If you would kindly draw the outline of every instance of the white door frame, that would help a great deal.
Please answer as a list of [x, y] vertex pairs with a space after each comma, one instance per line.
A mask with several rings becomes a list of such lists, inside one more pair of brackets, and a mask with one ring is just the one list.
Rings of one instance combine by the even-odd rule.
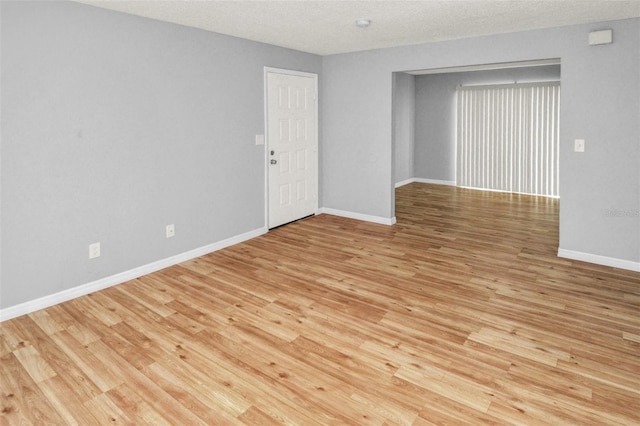
[[264, 213], [265, 229], [269, 231], [269, 142], [268, 137], [269, 133], [268, 124], [268, 73], [274, 73], [312, 78], [314, 82], [316, 96], [314, 100], [315, 104], [315, 135], [318, 146], [316, 158], [316, 189], [315, 214], [318, 214], [319, 190], [319, 157], [320, 153], [319, 128], [318, 118], [319, 114], [318, 109], [318, 100], [319, 96], [318, 89], [318, 74], [306, 72], [265, 66], [263, 78], [264, 82], [264, 133], [265, 137], [264, 154], [264, 180], [265, 184], [264, 189], [264, 203], [265, 209]]

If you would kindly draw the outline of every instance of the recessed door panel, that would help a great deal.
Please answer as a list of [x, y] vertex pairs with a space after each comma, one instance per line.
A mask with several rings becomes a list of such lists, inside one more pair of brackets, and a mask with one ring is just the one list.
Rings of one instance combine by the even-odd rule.
[[306, 140], [307, 138], [307, 120], [303, 119], [298, 119], [296, 122], [296, 139], [299, 140]]
[[291, 153], [287, 152], [286, 153], [282, 153], [278, 156], [279, 160], [278, 162], [279, 168], [279, 172], [281, 175], [285, 175], [291, 172], [291, 163], [290, 159], [291, 157]]
[[296, 199], [298, 202], [306, 200], [307, 198], [306, 182], [304, 181], [299, 181], [298, 183], [297, 181], [296, 194]]
[[291, 196], [291, 184], [285, 184], [280, 186], [279, 197], [279, 205], [280, 207], [284, 206], [290, 206], [292, 201]]
[[278, 138], [280, 141], [287, 142], [291, 141], [291, 131], [290, 129], [291, 125], [290, 120], [286, 119], [280, 119], [278, 125], [279, 123], [279, 133]]
[[296, 160], [297, 158], [296, 164], [298, 172], [299, 171], [303, 171], [307, 169], [307, 150], [298, 150], [296, 154]]

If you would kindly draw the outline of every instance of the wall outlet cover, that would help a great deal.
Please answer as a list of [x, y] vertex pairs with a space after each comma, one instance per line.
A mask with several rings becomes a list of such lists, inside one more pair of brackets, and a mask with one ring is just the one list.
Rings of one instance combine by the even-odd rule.
[[89, 247], [89, 259], [100, 257], [101, 253], [100, 242], [95, 242], [97, 243], [90, 244]]

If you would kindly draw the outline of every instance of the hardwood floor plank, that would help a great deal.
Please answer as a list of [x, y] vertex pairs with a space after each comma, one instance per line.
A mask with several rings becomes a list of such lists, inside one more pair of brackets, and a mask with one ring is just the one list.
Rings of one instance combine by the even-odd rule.
[[2, 327], [1, 322], [0, 325], [0, 357], [3, 357], [8, 354], [12, 352], [12, 348], [11, 348], [6, 336], [5, 331]]
[[61, 424], [398, 425], [535, 425], [640, 425], [640, 273], [557, 258], [559, 200], [416, 183], [396, 189], [396, 225], [388, 226], [328, 215], [314, 216], [271, 231], [259, 237], [86, 296], [0, 324], [0, 424]]
[[[216, 333], [203, 332], [199, 334], [201, 345], [195, 349], [200, 349], [186, 359], [193, 366], [194, 362], [209, 371], [216, 372], [211, 377], [254, 402], [254, 405], [285, 424], [295, 425], [300, 424], [324, 424], [317, 420], [317, 415], [307, 410], [314, 406], [289, 388], [276, 385], [280, 377], [271, 376], [266, 368], [278, 365], [253, 360], [251, 350], [233, 340]], [[212, 360], [205, 356], [215, 354]]]
[[470, 334], [469, 340], [476, 342], [483, 343], [486, 345], [536, 362], [555, 367], [560, 359], [567, 360], [571, 357], [568, 352], [562, 351], [552, 347], [542, 345], [538, 342], [527, 339], [520, 338], [510, 333], [496, 330], [486, 327], [479, 331]]
[[59, 305], [56, 305], [75, 322], [66, 328], [71, 332], [69, 328], [73, 326], [84, 334], [101, 338], [110, 334], [110, 328], [105, 325], [89, 312], [86, 306], [86, 301], [84, 297], [80, 297]]
[[98, 421], [98, 424], [119, 424], [132, 426], [136, 424], [134, 420], [113, 401], [108, 394], [101, 394], [84, 403], [86, 409], [94, 415]]
[[118, 386], [123, 383], [123, 379], [115, 374], [103, 364], [101, 360], [97, 358], [81, 344], [65, 331], [61, 331], [51, 336], [51, 338], [56, 344], [67, 356], [86, 376], [91, 378], [94, 384], [99, 388], [101, 392], [105, 392]]
[[65, 330], [63, 326], [59, 324], [47, 310], [41, 310], [29, 314], [30, 317], [46, 334], [51, 335], [63, 330]]
[[69, 384], [63, 380], [60, 376], [56, 376], [37, 384], [44, 395], [59, 414], [66, 425], [83, 425], [98, 424], [98, 419], [93, 415], [91, 411], [87, 410], [83, 403], [69, 387]]
[[113, 333], [100, 340], [134, 367], [139, 370], [153, 363], [155, 358], [151, 356], [161, 356], [165, 353], [154, 344], [145, 344], [146, 338], [138, 340], [132, 337], [139, 334], [132, 327], [127, 324], [119, 324], [117, 330], [115, 327]]
[[[243, 408], [234, 410], [233, 404], [226, 404], [229, 398], [218, 399], [216, 392], [206, 388], [207, 378], [198, 369], [188, 368], [182, 362], [179, 366], [177, 360], [161, 360], [151, 365], [143, 370], [144, 374], [159, 385], [163, 390], [186, 408], [208, 424], [241, 424], [236, 419], [236, 415], [243, 412]], [[241, 403], [243, 407], [248, 406]], [[201, 381], [204, 376], [205, 380]]]
[[75, 364], [53, 340], [48, 336], [31, 320], [29, 316], [22, 316], [15, 319], [16, 331], [22, 340], [19, 346], [26, 347], [33, 346], [55, 372], [60, 377], [68, 383], [71, 390], [83, 402], [101, 393], [100, 389], [98, 388], [90, 377], [86, 376], [79, 366]]
[[23, 401], [24, 397], [28, 395], [29, 389], [27, 388], [23, 395], [20, 382], [20, 377], [26, 373], [19, 364], [19, 362], [11, 352], [0, 358], [0, 377], [2, 381], [2, 385], [0, 395], [0, 402], [3, 424], [25, 424], [29, 425], [33, 424], [30, 419], [28, 409]]
[[[89, 345], [89, 349], [95, 356], [99, 357], [106, 366], [113, 371], [119, 371], [127, 384], [136, 389], [138, 396], [156, 411], [162, 413], [165, 418], [173, 424], [205, 424], [204, 422], [188, 410], [160, 388], [158, 385], [128, 363], [126, 360], [115, 354], [103, 342], [96, 342]], [[112, 409], [115, 404], [106, 394], [102, 394], [96, 403], [98, 407], [106, 407]], [[119, 415], [119, 409], [115, 412]]]
[[[38, 385], [12, 352], [0, 359], [0, 378], [2, 382], [1, 392], [2, 398], [2, 419], [11, 424], [62, 424], [63, 420], [59, 413], [51, 404]], [[24, 349], [33, 348], [30, 346]]]
[[239, 416], [239, 421], [240, 420], [245, 424], [251, 426], [257, 425], [262, 426], [277, 425], [282, 424], [270, 416], [254, 406], [252, 406]]
[[174, 310], [169, 308], [166, 304], [167, 303], [165, 298], [154, 298], [153, 295], [157, 292], [151, 292], [145, 291], [137, 285], [132, 284], [132, 285], [119, 287], [120, 292], [121, 291], [130, 298], [138, 301], [138, 303], [146, 308], [163, 317], [167, 317], [176, 313]]
[[408, 365], [410, 366], [403, 366], [394, 374], [395, 376], [419, 386], [481, 413], [486, 413], [492, 401], [493, 394], [489, 387], [478, 384], [434, 366]]
[[487, 414], [457, 403], [449, 399], [436, 394], [428, 394], [425, 399], [430, 401], [420, 412], [412, 426], [423, 426], [430, 425], [434, 426], [449, 425], [492, 425], [519, 424], [523, 425], [536, 424], [535, 422], [529, 422], [513, 423], [509, 422], [503, 417], [497, 417]]
[[106, 392], [109, 397], [122, 411], [128, 415], [135, 424], [163, 425], [170, 426], [173, 425], [157, 411], [144, 401], [136, 392], [132, 390], [126, 384], [122, 384]]
[[228, 338], [245, 347], [250, 347], [252, 357], [246, 356], [242, 359], [251, 360], [251, 364], [254, 368], [263, 370], [266, 375], [280, 386], [285, 387], [318, 407], [328, 421], [345, 424], [381, 424], [380, 420], [376, 415], [369, 413], [365, 406], [349, 399], [349, 395], [355, 390], [350, 384], [337, 380], [332, 377], [319, 374], [316, 368], [300, 359], [288, 356], [284, 353], [275, 353], [267, 348], [273, 346], [267, 342], [275, 339], [250, 326], [235, 325], [233, 330], [227, 329], [223, 334]]
[[33, 346], [29, 346], [12, 352], [14, 355], [22, 365], [35, 383], [38, 383], [55, 376], [56, 372], [51, 368], [47, 362], [38, 352]]

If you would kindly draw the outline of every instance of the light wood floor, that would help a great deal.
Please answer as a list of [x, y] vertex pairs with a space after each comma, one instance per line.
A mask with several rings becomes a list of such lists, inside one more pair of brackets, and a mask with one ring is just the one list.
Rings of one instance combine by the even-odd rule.
[[640, 274], [556, 258], [558, 201], [541, 198], [485, 192], [413, 183], [397, 190], [397, 225], [386, 227], [322, 214], [275, 230], [261, 237], [88, 296], [2, 323], [0, 339], [1, 424], [244, 424], [341, 425], [514, 424], [591, 425], [640, 423]]

